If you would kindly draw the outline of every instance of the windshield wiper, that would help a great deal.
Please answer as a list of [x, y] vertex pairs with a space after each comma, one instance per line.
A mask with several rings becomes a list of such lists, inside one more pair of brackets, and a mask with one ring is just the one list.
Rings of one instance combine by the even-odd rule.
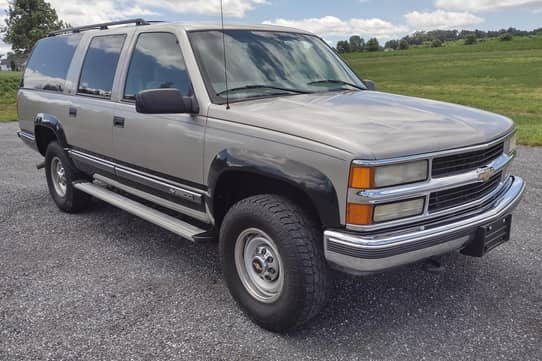
[[217, 93], [215, 95], [220, 96], [227, 93], [238, 91], [256, 89], [269, 89], [295, 93], [300, 94], [306, 94], [310, 92], [295, 89], [285, 88], [262, 84], [263, 85], [248, 85], [224, 90]]
[[332, 84], [338, 84], [350, 86], [360, 90], [367, 90], [366, 88], [355, 84], [340, 80], [329, 79], [325, 79], [325, 80], [312, 81], [312, 82], [307, 83], [307, 85], [313, 85], [329, 83]]

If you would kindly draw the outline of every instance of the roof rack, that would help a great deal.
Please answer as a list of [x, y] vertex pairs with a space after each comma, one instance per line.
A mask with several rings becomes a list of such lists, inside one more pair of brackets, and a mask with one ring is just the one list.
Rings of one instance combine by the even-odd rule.
[[49, 33], [48, 36], [51, 37], [58, 35], [64, 34], [75, 33], [79, 33], [83, 31], [92, 30], [107, 30], [111, 26], [123, 25], [130, 24], [135, 24], [136, 26], [145, 25], [150, 25], [151, 22], [145, 20], [141, 18], [137, 18], [135, 19], [130, 19], [118, 21], [102, 23], [89, 25], [78, 27], [63, 29]]

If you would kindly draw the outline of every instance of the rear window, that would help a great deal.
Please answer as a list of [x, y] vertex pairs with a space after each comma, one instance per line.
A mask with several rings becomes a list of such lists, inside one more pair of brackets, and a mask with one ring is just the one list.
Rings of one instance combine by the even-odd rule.
[[79, 85], [78, 89], [78, 93], [110, 98], [111, 94], [115, 75], [119, 59], [126, 35], [111, 35], [109, 36], [101, 36], [93, 38], [90, 44], [82, 67]]
[[76, 49], [79, 44], [81, 38], [80, 34], [79, 35], [67, 36], [51, 37], [40, 40], [36, 45], [28, 62], [24, 75], [22, 84], [24, 88], [37, 89], [62, 92], [64, 89], [67, 73]]

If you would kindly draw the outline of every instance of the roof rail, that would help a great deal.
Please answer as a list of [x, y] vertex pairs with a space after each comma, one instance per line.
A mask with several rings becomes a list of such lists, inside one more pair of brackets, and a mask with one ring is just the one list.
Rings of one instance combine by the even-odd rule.
[[48, 36], [50, 37], [63, 34], [77, 33], [88, 30], [107, 30], [111, 26], [123, 25], [130, 24], [134, 24], [137, 26], [144, 25], [148, 25], [151, 23], [141, 18], [137, 18], [135, 19], [130, 19], [118, 21], [102, 23], [89, 25], [78, 27], [63, 29], [49, 33]]

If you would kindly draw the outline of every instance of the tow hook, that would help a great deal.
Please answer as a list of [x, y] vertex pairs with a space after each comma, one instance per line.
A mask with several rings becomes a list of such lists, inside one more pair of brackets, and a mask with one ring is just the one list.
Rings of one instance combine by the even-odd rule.
[[446, 268], [443, 264], [443, 257], [441, 256], [434, 256], [436, 257], [431, 257], [425, 260], [425, 261], [422, 266], [422, 269], [430, 273], [438, 274], [444, 272]]
[[39, 171], [40, 170], [44, 168], [45, 168], [45, 161], [43, 161], [39, 163], [36, 165], [36, 167]]

